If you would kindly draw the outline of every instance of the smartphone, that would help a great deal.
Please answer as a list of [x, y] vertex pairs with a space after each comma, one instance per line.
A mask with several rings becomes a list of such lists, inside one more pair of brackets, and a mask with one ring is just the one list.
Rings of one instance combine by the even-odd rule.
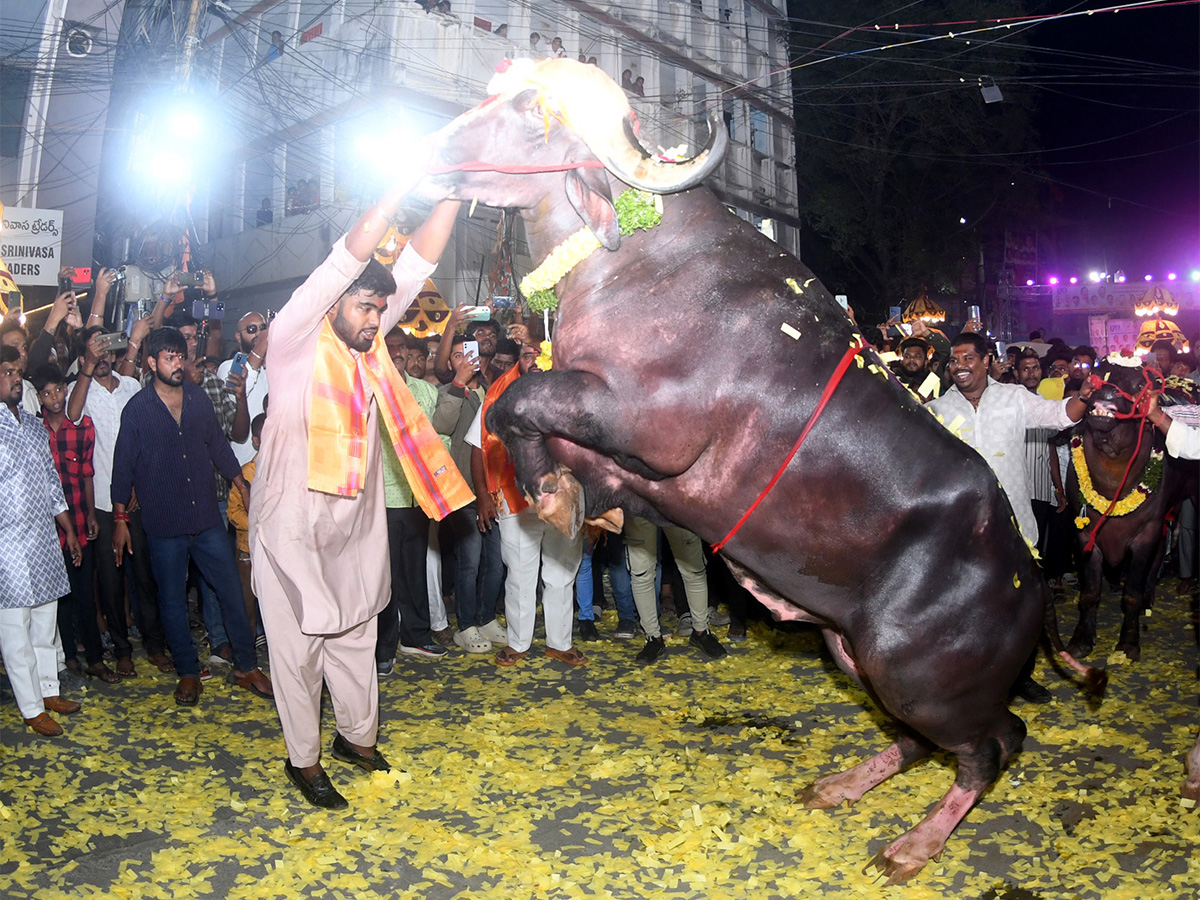
[[970, 305], [968, 308], [968, 319], [975, 319], [977, 320], [981, 318], [981, 313], [979, 305]]
[[492, 309], [516, 309], [516, 304], [512, 296], [494, 296], [492, 299]]
[[[233, 358], [228, 375], [243, 375], [245, 374], [248, 358], [248, 354], [241, 352], [236, 352]], [[227, 388], [233, 388], [227, 375], [225, 384]]]
[[197, 320], [206, 319], [213, 319], [222, 320], [224, 315], [224, 303], [220, 301], [195, 300], [193, 303], [192, 313], [192, 317]]
[[1007, 353], [1007, 343], [1003, 341], [997, 341], [995, 343], [998, 361], [1002, 361], [1006, 359]]
[[491, 309], [486, 306], [470, 306], [465, 309], [464, 318], [468, 321], [489, 321], [491, 318]]
[[478, 361], [479, 355], [479, 346], [477, 341], [469, 340], [462, 343], [463, 350], [462, 351], [465, 357], [473, 357]]
[[98, 335], [99, 341], [102, 347], [113, 352], [118, 353], [127, 349], [129, 342], [128, 336], [123, 332], [115, 332]]
[[195, 287], [200, 287], [203, 283], [203, 272], [176, 272], [174, 276], [178, 285], [182, 288]]
[[900, 306], [891, 306], [888, 310], [888, 320], [898, 319], [901, 315], [902, 311]]
[[839, 294], [835, 295], [835, 299], [839, 306], [844, 310], [848, 310], [848, 295]]

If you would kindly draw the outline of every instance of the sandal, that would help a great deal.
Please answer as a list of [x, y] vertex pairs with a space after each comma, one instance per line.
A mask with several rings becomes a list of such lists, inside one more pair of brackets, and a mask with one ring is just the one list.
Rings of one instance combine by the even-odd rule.
[[257, 668], [239, 675], [232, 671], [226, 678], [226, 683], [243, 688], [261, 698], [269, 700], [274, 700], [272, 683], [261, 670]]
[[120, 676], [106, 665], [103, 661], [83, 668], [83, 674], [89, 678], [96, 678], [108, 684], [112, 684], [120, 681]]
[[575, 648], [573, 647], [566, 650], [560, 650], [547, 647], [546, 656], [573, 666], [585, 666], [591, 661]]
[[150, 663], [156, 666], [161, 673], [171, 673], [176, 671], [176, 667], [169, 657], [165, 653], [161, 652], [149, 654], [148, 657]]
[[197, 706], [201, 691], [201, 682], [197, 676], [184, 676], [180, 681], [174, 693], [175, 702], [182, 706]]
[[129, 678], [136, 677], [137, 673], [130, 657], [123, 657], [117, 660], [116, 667], [116, 671], [117, 675], [123, 678]]
[[516, 651], [506, 645], [495, 657], [495, 664], [506, 667], [513, 666], [527, 655], [528, 651]]

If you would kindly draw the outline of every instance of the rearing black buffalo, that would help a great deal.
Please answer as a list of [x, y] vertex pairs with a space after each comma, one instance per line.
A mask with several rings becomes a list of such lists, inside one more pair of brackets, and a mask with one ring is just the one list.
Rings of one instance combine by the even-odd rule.
[[[854, 353], [860, 335], [808, 268], [725, 208], [700, 182], [721, 160], [723, 129], [691, 160], [671, 161], [648, 154], [636, 140], [636, 121], [621, 89], [596, 67], [554, 59], [514, 67], [494, 78], [486, 101], [438, 132], [428, 193], [522, 209], [532, 257], [541, 263], [570, 236], [585, 228], [601, 245], [558, 280], [559, 314], [553, 336], [553, 371], [516, 381], [490, 410], [487, 426], [503, 438], [515, 461], [517, 477], [544, 517], [569, 530], [585, 515], [569, 471], [579, 478], [589, 517], [613, 508], [681, 524], [715, 545], [723, 540], [784, 464], [840, 363], [850, 365], [800, 450], [722, 552], [745, 585], [780, 618], [819, 624], [836, 659], [903, 727], [895, 745], [849, 771], [819, 779], [802, 794], [811, 807], [830, 807], [851, 801], [938, 746], [958, 755], [955, 785], [922, 822], [871, 860], [893, 883], [909, 879], [925, 865], [1022, 744], [1026, 726], [1006, 706], [1008, 691], [1037, 639], [1049, 598], [1045, 582], [1015, 524], [1009, 504], [989, 466], [912, 399], [871, 352]], [[665, 194], [661, 225], [623, 238], [613, 200], [629, 186]], [[713, 352], [735, 340], [742, 353]]]

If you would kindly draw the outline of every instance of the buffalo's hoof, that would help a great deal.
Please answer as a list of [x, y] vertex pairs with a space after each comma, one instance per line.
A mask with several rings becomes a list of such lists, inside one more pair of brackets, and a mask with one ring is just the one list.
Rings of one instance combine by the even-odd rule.
[[1194, 813], [1200, 810], [1200, 773], [1198, 773], [1194, 779], [1190, 778], [1182, 785], [1180, 793], [1185, 807]]
[[623, 530], [624, 522], [624, 510], [618, 507], [604, 512], [597, 517], [585, 519], [585, 525], [605, 531], [618, 534]]
[[1067, 644], [1066, 649], [1069, 654], [1077, 659], [1085, 658], [1091, 654], [1094, 645], [1092, 641], [1073, 638]]
[[1130, 662], [1137, 662], [1140, 658], [1140, 643], [1125, 641], [1121, 641], [1116, 645], [1116, 650], [1124, 653]]
[[921, 871], [931, 858], [937, 860], [940, 856], [940, 851], [930, 856], [918, 851], [903, 843], [902, 840], [877, 853], [863, 870], [863, 874], [871, 874], [870, 869], [875, 869], [879, 875], [886, 876], [885, 886], [900, 884], [910, 880]]
[[559, 530], [569, 538], [574, 539], [583, 525], [583, 491], [581, 486], [568, 469], [563, 468], [557, 474], [553, 473], [543, 476], [538, 485], [539, 495], [535, 503], [536, 511], [541, 519]]
[[797, 801], [809, 809], [826, 809], [835, 808], [843, 804], [853, 805], [854, 799], [846, 796], [826, 779], [819, 779], [797, 793]]

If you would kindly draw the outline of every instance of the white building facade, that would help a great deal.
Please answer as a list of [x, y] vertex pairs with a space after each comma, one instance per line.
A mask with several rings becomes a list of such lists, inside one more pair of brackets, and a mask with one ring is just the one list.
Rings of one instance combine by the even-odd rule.
[[[428, 133], [481, 101], [496, 65], [506, 58], [562, 55], [593, 62], [628, 89], [647, 147], [703, 144], [709, 114], [731, 132], [725, 166], [709, 183], [737, 214], [756, 223], [793, 254], [799, 250], [791, 91], [784, 24], [787, 0], [560, 0], [455, 0], [449, 13], [427, 10], [412, 2], [377, 4], [368, 0], [261, 0], [221, 27], [209, 29], [196, 55], [195, 77], [214, 89], [236, 143], [229, 161], [193, 199], [192, 216], [202, 243], [198, 255], [212, 264], [233, 312], [279, 306], [384, 183], [382, 149], [404, 132]], [[496, 214], [480, 212], [460, 226], [435, 280], [450, 303], [474, 302], [482, 268], [496, 240]], [[528, 264], [517, 247], [517, 267]]]

